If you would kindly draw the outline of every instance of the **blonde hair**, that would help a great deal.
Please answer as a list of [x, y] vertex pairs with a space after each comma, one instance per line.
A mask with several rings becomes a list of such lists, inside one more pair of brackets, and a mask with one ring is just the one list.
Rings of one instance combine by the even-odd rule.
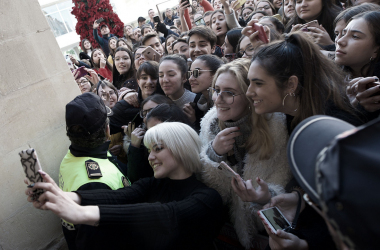
[[164, 122], [153, 127], [149, 129], [146, 133], [144, 137], [144, 144], [147, 148], [151, 148], [155, 144], [159, 143], [163, 143], [169, 150], [172, 154], [175, 160], [179, 163], [181, 163], [184, 168], [192, 173], [198, 173], [201, 169], [200, 153], [201, 145], [200, 139], [197, 133], [190, 126], [183, 123], [177, 122]]
[[[249, 136], [245, 145], [246, 151], [249, 153], [253, 153], [258, 152], [260, 160], [269, 159], [273, 151], [273, 140], [270, 134], [268, 123], [265, 115], [259, 115], [255, 113], [253, 105], [251, 100], [244, 95], [249, 104], [247, 108], [250, 109], [248, 122], [251, 123], [252, 132]], [[250, 59], [242, 59], [235, 60], [220, 67], [215, 74], [212, 82], [212, 86], [214, 89], [217, 78], [223, 73], [230, 73], [235, 77], [239, 87], [242, 92], [246, 93], [250, 83], [247, 77], [250, 65]], [[219, 120], [219, 128], [222, 130], [226, 128], [226, 127], [223, 121]]]

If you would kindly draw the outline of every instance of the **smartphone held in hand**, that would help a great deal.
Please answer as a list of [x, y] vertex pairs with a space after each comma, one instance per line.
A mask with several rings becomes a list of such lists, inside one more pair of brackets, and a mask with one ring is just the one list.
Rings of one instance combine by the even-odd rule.
[[86, 76], [84, 75], [89, 75], [87, 71], [86, 71], [84, 66], [79, 67], [76, 71], [77, 73], [78, 71], [78, 74], [75, 79], [75, 80], [80, 79], [80, 78]]
[[258, 36], [259, 40], [260, 40], [264, 43], [266, 44], [270, 42], [269, 41], [264, 29], [262, 25], [255, 23], [252, 25], [252, 27], [255, 33], [257, 31], [259, 32]]
[[152, 48], [153, 47], [148, 46], [143, 52], [142, 50], [142, 54], [146, 60], [155, 61], [159, 62], [159, 61], [161, 57], [159, 53]]
[[100, 23], [104, 21], [104, 18], [98, 18], [100, 19], [96, 20], [96, 23], [100, 24]]
[[277, 207], [270, 207], [272, 208], [264, 209], [259, 211], [258, 214], [263, 223], [267, 225], [270, 229], [273, 234], [277, 234], [277, 230], [284, 230], [290, 227], [291, 225], [289, 222]]
[[[21, 161], [21, 163], [25, 173], [29, 185], [38, 182], [43, 182], [43, 179], [39, 171], [40, 170], [42, 170], [41, 165], [36, 152], [34, 148], [28, 148], [30, 149], [22, 150], [19, 154]], [[35, 201], [44, 191], [42, 189], [35, 189], [32, 197]]]

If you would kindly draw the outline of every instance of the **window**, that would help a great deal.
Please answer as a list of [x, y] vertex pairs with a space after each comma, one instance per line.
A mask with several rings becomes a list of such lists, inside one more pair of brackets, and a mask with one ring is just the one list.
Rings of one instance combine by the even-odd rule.
[[66, 1], [42, 9], [43, 12], [48, 22], [50, 27], [53, 32], [55, 37], [58, 37], [67, 33], [75, 31], [76, 20], [74, 16], [71, 14], [72, 8], [75, 5], [70, 1]]

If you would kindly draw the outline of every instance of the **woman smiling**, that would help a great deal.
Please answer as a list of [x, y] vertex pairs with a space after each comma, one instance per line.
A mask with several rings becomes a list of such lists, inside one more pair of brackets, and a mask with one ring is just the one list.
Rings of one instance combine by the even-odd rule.
[[[216, 189], [221, 195], [225, 204], [228, 204], [229, 211], [231, 216], [230, 220], [233, 225], [226, 224], [226, 228], [233, 232], [236, 231], [237, 236], [233, 236], [231, 240], [238, 240], [247, 249], [254, 247], [254, 239], [261, 226], [258, 222], [257, 211], [273, 196], [284, 192], [283, 188], [290, 179], [291, 175], [286, 162], [286, 152], [287, 134], [284, 114], [273, 114], [269, 116], [258, 116], [253, 110], [253, 106], [249, 99], [245, 96], [249, 83], [247, 76], [250, 61], [246, 59], [238, 59], [220, 67], [214, 77], [212, 85], [214, 106], [204, 117], [201, 122], [201, 130], [200, 137], [202, 141], [202, 149], [201, 156], [204, 167], [201, 178], [207, 185]], [[234, 191], [234, 181], [217, 168], [222, 160], [226, 162], [246, 181], [246, 188], [243, 184], [242, 190], [252, 186], [264, 192], [258, 191], [256, 198], [251, 200], [252, 204], [246, 205]], [[268, 181], [267, 185], [263, 180]]]
[[[127, 241], [130, 248], [147, 249], [212, 249], [212, 242], [220, 228], [220, 220], [222, 213], [222, 201], [220, 196], [215, 190], [208, 187], [197, 180], [194, 174], [201, 170], [201, 163], [199, 158], [200, 146], [199, 138], [195, 131], [187, 125], [175, 122], [160, 124], [150, 129], [145, 136], [144, 143], [150, 152], [148, 159], [154, 172], [154, 177], [143, 179], [128, 187], [113, 191], [109, 190], [66, 192], [61, 191], [51, 177], [45, 173], [41, 172], [45, 182], [36, 183], [34, 188], [27, 189], [28, 200], [37, 208], [45, 210], [50, 210], [63, 219], [74, 224], [85, 224], [93, 226], [106, 227], [114, 231], [118, 237], [114, 237], [112, 244], [118, 246], [118, 249], [123, 249]], [[35, 188], [45, 189], [45, 193], [41, 195], [38, 201], [33, 201], [30, 196]], [[103, 241], [108, 243], [108, 238]]]
[[135, 89], [137, 86], [124, 85], [126, 84], [124, 83], [130, 79], [134, 79], [135, 73], [132, 66], [134, 62], [133, 57], [131, 51], [124, 47], [120, 47], [116, 49], [115, 54], [114, 61], [115, 63], [113, 69], [113, 74], [114, 84], [117, 89], [121, 89], [123, 87], [127, 87], [131, 89]]

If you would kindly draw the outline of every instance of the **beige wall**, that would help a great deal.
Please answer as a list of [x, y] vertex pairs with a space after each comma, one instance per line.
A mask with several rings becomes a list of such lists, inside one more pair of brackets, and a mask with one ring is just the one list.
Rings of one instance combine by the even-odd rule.
[[42, 211], [33, 208], [31, 204], [26, 201], [24, 178], [24, 174], [19, 159], [18, 152], [30, 146], [37, 149], [41, 162], [42, 168], [57, 180], [60, 162], [67, 150], [69, 142], [65, 134], [65, 105], [80, 93], [63, 57], [56, 41], [41, 11], [37, 0], [1, 0], [0, 5], [0, 65], [0, 174], [1, 191], [0, 196], [0, 249], [4, 250], [13, 249], [43, 249], [48, 248], [58, 239], [62, 238], [59, 219], [50, 212]]

